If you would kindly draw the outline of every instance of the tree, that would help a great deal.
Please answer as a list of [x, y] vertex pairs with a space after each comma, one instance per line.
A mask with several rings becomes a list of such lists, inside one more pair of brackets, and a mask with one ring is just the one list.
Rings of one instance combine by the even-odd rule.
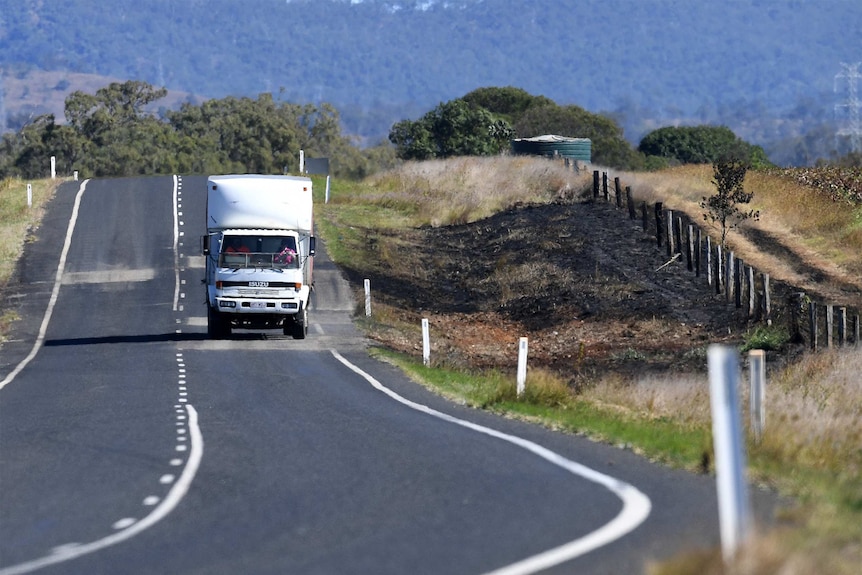
[[747, 219], [759, 220], [759, 211], [753, 210], [745, 211], [739, 206], [750, 203], [754, 192], [747, 193], [744, 189], [744, 179], [749, 166], [748, 161], [738, 155], [731, 154], [722, 157], [713, 164], [714, 176], [713, 183], [718, 191], [712, 196], [703, 198], [700, 207], [705, 210], [704, 220], [719, 225], [721, 232], [721, 245], [725, 248], [727, 233]]
[[500, 153], [508, 144], [508, 136], [512, 133], [511, 128], [506, 121], [495, 117], [492, 113], [481, 107], [469, 103], [461, 98], [440, 104], [417, 121], [404, 120], [395, 124], [389, 134], [389, 140], [396, 146], [398, 157], [407, 160], [419, 160], [457, 156], [486, 156]]
[[746, 159], [752, 168], [770, 165], [766, 155], [762, 147], [752, 145], [738, 138], [730, 128], [722, 126], [704, 126], [663, 127], [653, 131], [644, 136], [637, 149], [648, 157], [653, 156], [684, 164], [703, 164], [716, 162], [723, 156], [734, 154]]
[[484, 108], [496, 116], [506, 120], [510, 124], [514, 124], [528, 109], [556, 104], [551, 100], [543, 96], [534, 96], [522, 89], [509, 86], [501, 88], [497, 87], [487, 87], [474, 90], [464, 96], [463, 100], [470, 104]]

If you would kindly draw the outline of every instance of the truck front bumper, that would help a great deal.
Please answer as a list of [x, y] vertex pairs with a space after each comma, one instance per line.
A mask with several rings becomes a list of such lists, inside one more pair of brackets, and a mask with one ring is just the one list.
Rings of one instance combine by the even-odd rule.
[[233, 314], [263, 314], [292, 315], [298, 313], [302, 301], [298, 298], [285, 299], [253, 298], [235, 298], [215, 297], [215, 306], [220, 313]]

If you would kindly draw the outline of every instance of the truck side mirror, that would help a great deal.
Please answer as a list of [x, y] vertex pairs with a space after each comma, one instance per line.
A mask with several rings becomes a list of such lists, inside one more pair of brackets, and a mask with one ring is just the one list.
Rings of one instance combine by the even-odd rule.
[[205, 235], [201, 237], [202, 255], [210, 255], [210, 235]]
[[312, 236], [309, 239], [309, 253], [310, 257], [315, 255], [316, 247], [316, 237]]

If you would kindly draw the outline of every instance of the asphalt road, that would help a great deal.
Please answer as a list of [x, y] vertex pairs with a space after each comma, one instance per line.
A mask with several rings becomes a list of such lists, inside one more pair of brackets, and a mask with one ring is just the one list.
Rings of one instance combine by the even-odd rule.
[[[319, 247], [308, 339], [295, 341], [276, 332], [238, 332], [232, 340], [207, 340], [199, 236], [204, 233], [205, 178], [163, 177], [69, 183], [62, 185], [20, 267], [20, 280], [5, 297], [23, 318], [0, 353], [0, 573], [279, 573], [533, 573], [640, 573], [648, 562], [685, 548], [717, 545], [718, 529], [714, 480], [653, 465], [630, 452], [452, 404], [424, 390], [391, 367], [368, 358], [365, 340], [352, 328], [353, 292]], [[773, 498], [755, 492], [756, 501], [768, 507]]]

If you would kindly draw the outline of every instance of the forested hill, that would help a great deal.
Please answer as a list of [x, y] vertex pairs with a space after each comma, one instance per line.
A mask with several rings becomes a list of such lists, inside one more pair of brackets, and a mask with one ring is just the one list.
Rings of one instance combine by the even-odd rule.
[[[653, 128], [671, 123], [727, 125], [741, 136], [768, 149], [809, 133], [808, 146], [836, 131], [834, 112], [844, 93], [834, 91], [842, 63], [862, 62], [862, 2], [855, 0], [396, 0], [111, 0], [0, 0], [0, 62], [7, 84], [33, 70], [92, 73], [120, 79], [134, 79], [207, 98], [272, 92], [285, 101], [335, 104], [349, 131], [379, 140], [398, 119], [415, 118], [436, 105], [485, 86], [510, 86], [617, 118], [632, 142]], [[6, 96], [7, 127], [18, 128], [17, 103]], [[62, 79], [53, 89], [64, 91]]]

